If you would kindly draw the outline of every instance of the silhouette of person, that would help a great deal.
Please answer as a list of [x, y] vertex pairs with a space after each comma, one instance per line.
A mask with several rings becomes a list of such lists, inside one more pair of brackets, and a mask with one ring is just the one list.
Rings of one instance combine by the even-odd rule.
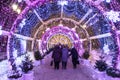
[[78, 63], [78, 53], [76, 49], [75, 48], [74, 46], [71, 50], [70, 56], [71, 55], [72, 56], [72, 60], [73, 68], [76, 68]]

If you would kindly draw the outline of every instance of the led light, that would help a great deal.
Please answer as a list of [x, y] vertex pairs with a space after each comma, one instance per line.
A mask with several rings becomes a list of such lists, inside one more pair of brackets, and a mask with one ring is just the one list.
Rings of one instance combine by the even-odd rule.
[[104, 44], [103, 51], [104, 49], [104, 53], [109, 54], [109, 50], [110, 52], [109, 47], [107, 44]]
[[119, 13], [120, 15], [120, 12], [113, 11], [111, 10], [110, 12], [106, 12], [105, 14], [108, 18], [114, 22], [120, 21], [120, 20], [119, 16], [120, 16]]
[[83, 25], [82, 28], [86, 28], [86, 25]]
[[58, 26], [63, 26], [63, 24], [59, 24]]
[[19, 8], [16, 10], [19, 15], [21, 11], [21, 10]]
[[17, 51], [14, 47], [13, 55], [15, 59], [17, 56]]
[[62, 1], [58, 1], [58, 4], [62, 6], [69, 4], [68, 3], [68, 1], [64, 1], [66, 0]]
[[2, 35], [2, 30], [0, 30], [0, 35]]
[[22, 53], [25, 53], [26, 51], [26, 45], [27, 47], [26, 43], [27, 44], [26, 40], [21, 40], [21, 47]]
[[18, 7], [18, 5], [17, 4], [13, 4], [12, 7], [12, 8], [15, 12]]
[[18, 0], [19, 3], [23, 1], [22, 0]]
[[0, 31], [2, 28], [2, 26], [0, 26]]
[[108, 3], [110, 3], [111, 0], [104, 0]]

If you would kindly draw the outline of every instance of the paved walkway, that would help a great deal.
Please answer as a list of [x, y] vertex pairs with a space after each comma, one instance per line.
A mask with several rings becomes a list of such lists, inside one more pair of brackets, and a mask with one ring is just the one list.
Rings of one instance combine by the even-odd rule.
[[77, 69], [73, 69], [72, 66], [71, 61], [69, 58], [67, 69], [65, 70], [61, 69], [61, 65], [59, 70], [54, 70], [53, 66], [50, 66], [50, 60], [51, 62], [50, 58], [47, 57], [40, 65], [34, 68], [34, 78], [35, 76], [34, 80], [94, 80], [91, 76], [90, 78], [89, 72], [86, 72], [88, 71], [82, 68], [86, 68], [80, 65], [78, 65]]

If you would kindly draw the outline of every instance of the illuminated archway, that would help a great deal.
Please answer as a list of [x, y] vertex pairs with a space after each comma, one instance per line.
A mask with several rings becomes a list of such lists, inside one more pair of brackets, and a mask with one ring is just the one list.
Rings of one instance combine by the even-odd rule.
[[[42, 42], [41, 47], [44, 54], [46, 51], [47, 50], [51, 47], [54, 46], [54, 45], [59, 43], [67, 45], [66, 44], [69, 46], [70, 49], [72, 46], [76, 46], [74, 47], [78, 50], [79, 54], [81, 54], [83, 49], [82, 44], [82, 42], [81, 42], [79, 37], [76, 33], [76, 32], [72, 30], [67, 27], [61, 26], [56, 26], [58, 27], [54, 27], [51, 29], [46, 31], [44, 34], [42, 38]], [[66, 40], [65, 42], [63, 41]], [[55, 43], [52, 43], [53, 42]]]

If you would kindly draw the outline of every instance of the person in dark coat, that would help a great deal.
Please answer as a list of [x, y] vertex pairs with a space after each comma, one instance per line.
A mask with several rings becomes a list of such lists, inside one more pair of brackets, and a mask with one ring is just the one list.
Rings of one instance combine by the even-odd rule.
[[74, 46], [71, 50], [70, 56], [71, 55], [72, 56], [72, 60], [73, 68], [76, 68], [78, 63], [78, 53], [76, 49], [75, 48]]
[[53, 51], [52, 57], [54, 61], [54, 69], [59, 69], [59, 64], [61, 60], [62, 52], [59, 46], [58, 45], [56, 46], [55, 47]]

